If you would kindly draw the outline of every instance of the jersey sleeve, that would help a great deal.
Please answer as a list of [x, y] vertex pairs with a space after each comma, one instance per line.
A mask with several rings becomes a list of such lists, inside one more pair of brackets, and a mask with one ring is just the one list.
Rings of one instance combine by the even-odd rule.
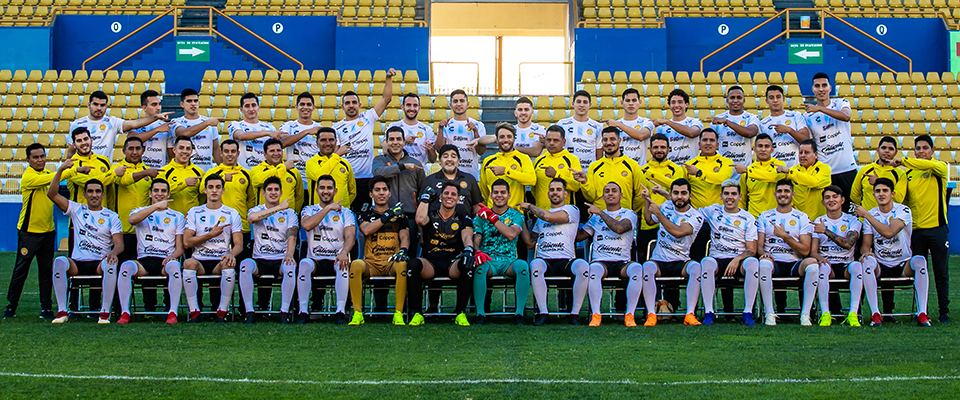
[[236, 140], [234, 133], [239, 130], [242, 130], [240, 125], [239, 122], [235, 121], [229, 124], [227, 128], [228, 134], [228, 138]]
[[192, 209], [188, 211], [188, 212], [185, 218], [185, 230], [187, 229], [192, 231], [196, 233], [197, 232], [197, 228], [195, 215], [195, 211]]
[[631, 223], [631, 231], [635, 231], [639, 229], [638, 222], [638, 215], [634, 212], [632, 210], [628, 210], [628, 211], [629, 212], [625, 213], [624, 218], [628, 219]]
[[849, 226], [849, 230], [860, 232], [862, 231], [863, 225], [859, 219], [857, 218], [850, 218]]
[[702, 131], [703, 129], [703, 124], [701, 120], [697, 118], [691, 118], [692, 124], [692, 126], [697, 128], [697, 129]]
[[694, 233], [699, 232], [702, 227], [704, 220], [703, 215], [698, 212], [700, 211], [696, 210], [691, 217], [691, 219], [686, 221], [686, 223], [690, 224], [694, 230]]
[[744, 213], [747, 219], [745, 230], [745, 241], [754, 241], [758, 240], [758, 230], [756, 220], [752, 215], [748, 213]]
[[344, 226], [356, 226], [356, 217], [354, 213], [347, 208], [343, 208], [341, 213], [344, 222]]
[[[862, 234], [865, 235], [874, 235], [875, 231], [871, 223], [868, 222], [863, 224], [862, 229]], [[874, 215], [871, 211], [871, 215], [873, 215], [875, 219], [878, 215]]]
[[183, 235], [186, 227], [186, 221], [184, 216], [178, 212], [176, 214], [176, 226], [175, 230], [177, 235]]
[[588, 220], [587, 222], [582, 228], [584, 231], [591, 235], [595, 234], [596, 230], [596, 226], [597, 222], [600, 218], [595, 215], [591, 215]]
[[239, 214], [236, 210], [232, 210], [231, 215], [231, 232], [242, 232], [242, 221]]
[[64, 215], [66, 215], [72, 217], [80, 210], [81, 206], [81, 204], [73, 201], [68, 200], [68, 207], [66, 211], [64, 211]]
[[380, 115], [377, 114], [375, 109], [374, 108], [370, 108], [364, 112], [364, 118], [366, 119], [367, 123], [372, 123], [377, 121], [380, 120]]
[[906, 227], [912, 226], [912, 215], [911, 211], [908, 207], [901, 205], [901, 208], [899, 212], [898, 211], [895, 217], [903, 221]]
[[579, 211], [575, 206], [571, 205], [567, 205], [562, 208], [568, 213], [568, 223], [579, 224], [580, 220], [580, 215]]
[[122, 224], [120, 220], [119, 215], [115, 213], [110, 213], [109, 219], [110, 221], [110, 231], [111, 235], [118, 234], [122, 233]]
[[813, 235], [813, 226], [810, 221], [809, 217], [805, 215], [802, 215], [799, 222], [800, 226], [800, 235], [807, 234]]
[[802, 129], [807, 128], [807, 124], [805, 119], [802, 114], [796, 112], [794, 120], [796, 125], [795, 130], [799, 131]]

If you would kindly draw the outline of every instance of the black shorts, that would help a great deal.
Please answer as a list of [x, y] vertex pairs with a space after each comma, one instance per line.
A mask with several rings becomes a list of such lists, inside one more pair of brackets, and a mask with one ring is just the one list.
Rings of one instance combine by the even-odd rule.
[[801, 261], [791, 262], [782, 262], [774, 261], [774, 269], [772, 277], [800, 277], [799, 270], [800, 265]]
[[214, 270], [220, 262], [220, 260], [197, 260], [201, 265], [204, 270], [204, 274], [212, 274]]
[[148, 276], [162, 276], [162, 271], [164, 270], [164, 266], [162, 264], [164, 258], [154, 257], [144, 257], [136, 260], [146, 271]]
[[839, 263], [837, 264], [831, 264], [831, 269], [834, 273], [835, 279], [846, 279], [846, 272], [848, 269], [848, 263]]
[[278, 278], [282, 277], [281, 266], [283, 260], [269, 260], [253, 259], [256, 264], [257, 268], [257, 277], [265, 275], [272, 275]]
[[878, 267], [876, 272], [878, 277], [902, 277], [904, 272], [905, 267], [909, 260], [894, 266], [890, 266], [883, 264], [878, 263]]
[[459, 257], [455, 256], [451, 257], [446, 255], [433, 255], [430, 257], [424, 257], [423, 259], [429, 262], [433, 266], [434, 272], [434, 277], [449, 277], [449, 272], [453, 263], [457, 261]]
[[656, 263], [660, 272], [660, 276], [669, 277], [677, 277], [681, 276], [687, 265], [690, 261], [674, 261], [670, 262], [662, 261], [658, 261], [650, 260], [655, 263]]
[[97, 269], [100, 265], [102, 261], [78, 261], [74, 260], [74, 264], [75, 264], [78, 270], [78, 275], [87, 275], [85, 276], [94, 275], [101, 275], [97, 271]]
[[546, 263], [546, 269], [544, 272], [544, 276], [552, 276], [573, 277], [574, 275], [571, 269], [573, 263], [576, 259], [540, 259]]
[[[723, 276], [726, 270], [729, 266], [733, 259], [720, 259], [714, 258], [717, 263], [717, 267], [716, 276]], [[742, 260], [740, 266], [735, 272], [733, 276], [736, 277], [743, 277], [744, 275], [742, 269], [743, 267]]]
[[602, 265], [607, 271], [607, 277], [614, 277], [621, 278], [621, 271], [629, 264], [633, 263], [633, 261], [595, 261], [592, 263], [596, 263]]
[[331, 276], [337, 276], [337, 269], [335, 266], [336, 260], [323, 260], [307, 259], [314, 263], [315, 268], [312, 276], [322, 276], [326, 277]]

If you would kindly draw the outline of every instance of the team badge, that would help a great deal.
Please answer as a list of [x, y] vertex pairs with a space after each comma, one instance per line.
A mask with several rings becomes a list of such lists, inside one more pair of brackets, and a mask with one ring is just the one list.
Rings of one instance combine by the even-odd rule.
[[333, 222], [339, 222], [340, 218], [339, 216], [333, 216], [332, 218]]
[[461, 181], [460, 184], [460, 186], [462, 189], [466, 189], [467, 187], [467, 183], [465, 181]]
[[102, 125], [99, 125], [98, 129], [101, 130], [101, 131], [106, 129], [106, 125], [104, 124], [100, 124]]
[[715, 167], [713, 170], [714, 173], [716, 173], [720, 171], [720, 168], [719, 167]]
[[796, 225], [796, 221], [795, 220], [791, 220], [790, 222], [789, 220], [789, 224], [790, 226], [794, 226]]
[[283, 217], [279, 217], [278, 220], [278, 222], [282, 224], [283, 223], [285, 222], [285, 218]]
[[531, 133], [528, 133], [528, 138], [532, 138], [530, 139], [534, 138], [535, 134], [533, 132], [529, 132]]
[[741, 225], [741, 221], [739, 220], [735, 220], [734, 222], [734, 226], [737, 227], [739, 227]]
[[165, 218], [163, 221], [164, 224], [169, 224], [171, 220], [169, 219], [171, 218]]
[[633, 128], [637, 130], [641, 129], [641, 126], [639, 125], [635, 125]]
[[893, 217], [891, 216], [889, 217], [888, 218], [888, 226], [891, 222], [892, 224]]
[[26, 256], [28, 253], [28, 249], [24, 247], [23, 249], [22, 247], [20, 251], [21, 255]]
[[240, 184], [244, 184], [247, 182], [242, 178], [240, 178], [239, 181]]
[[218, 219], [217, 223], [219, 224], [225, 222], [226, 220], [227, 219], [223, 216], [220, 216]]
[[286, 179], [287, 183], [292, 183], [292, 178], [287, 177], [289, 178]]
[[792, 121], [788, 120], [784, 122], [785, 127], [786, 126], [790, 126]]
[[451, 224], [451, 229], [454, 230], [458, 230], [459, 228], [459, 224], [455, 222]]
[[616, 220], [620, 220], [621, 218], [621, 216], [619, 215], [613, 218]]
[[357, 127], [362, 128], [364, 126], [364, 122], [362, 121], [358, 121], [357, 123]]
[[560, 169], [564, 169], [565, 168], [563, 164], [562, 164], [558, 165], [559, 170]]
[[517, 165], [512, 165], [511, 168], [512, 170], [516, 170], [517, 169]]
[[930, 174], [928, 173], [924, 173], [922, 177], [926, 179], [926, 178], [930, 178]]
[[346, 172], [345, 168], [341, 167], [340, 170], [341, 173], [345, 173]]
[[621, 175], [625, 177], [628, 176], [628, 172], [627, 171], [623, 171], [622, 170]]
[[843, 232], [847, 230], [847, 226], [846, 225], [843, 225], [840, 227], [840, 231]]
[[423, 138], [424, 136], [423, 132], [417, 132], [417, 137], [419, 138]]
[[505, 218], [504, 220], [504, 224], [509, 225], [511, 224], [512, 220], [511, 218]]
[[102, 167], [100, 168], [101, 172], [105, 172], [106, 171], [106, 167]]
[[586, 132], [587, 135], [593, 135], [594, 133], [593, 129], [588, 129]]
[[105, 220], [101, 218], [96, 222], [100, 225], [103, 225], [105, 222]]
[[746, 126], [747, 123], [746, 120], [743, 120], [738, 123], [742, 126]]

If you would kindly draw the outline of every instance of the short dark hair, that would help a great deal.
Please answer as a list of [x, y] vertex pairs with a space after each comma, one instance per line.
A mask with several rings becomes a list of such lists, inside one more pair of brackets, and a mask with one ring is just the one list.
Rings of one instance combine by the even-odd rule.
[[669, 148], [669, 139], [665, 134], [661, 133], [655, 133], [655, 134], [651, 136], [650, 141], [651, 145], [654, 141], [663, 141], [667, 143], [667, 144]]
[[129, 136], [129, 138], [128, 136], [124, 142], [123, 147], [124, 148], [126, 148], [129, 143], [134, 142], [139, 142], [143, 147], [143, 140], [138, 137], [134, 136]]
[[684, 101], [684, 103], [688, 104], [690, 103], [690, 99], [688, 94], [683, 90], [679, 88], [675, 88], [677, 89], [674, 89], [669, 93], [667, 97], [668, 103], [675, 96], [680, 96]]
[[603, 128], [601, 132], [601, 139], [605, 134], [609, 133], [613, 133], [615, 134], [619, 137], [621, 131], [617, 128], [612, 126], [608, 126], [608, 127]]
[[729, 86], [726, 92], [726, 95], [729, 96], [732, 91], [735, 90], [739, 90], [742, 92], [743, 92], [743, 88], [741, 86], [737, 85]]
[[352, 96], [357, 97], [357, 98], [359, 102], [359, 97], [356, 92], [347, 90], [345, 93], [342, 94], [341, 99], [341, 106], [342, 104], [343, 99], [344, 99], [349, 96]]
[[670, 186], [670, 190], [672, 191], [674, 187], [681, 186], [685, 186], [688, 188], [688, 192], [691, 188], [690, 184], [688, 180], [684, 178], [678, 178], [673, 181]]
[[817, 153], [818, 149], [818, 147], [816, 141], [812, 139], [806, 139], [802, 141], [801, 141], [798, 147], [801, 146], [806, 145], [810, 145], [814, 153]]
[[789, 179], [785, 178], [777, 181], [775, 185], [775, 188], [781, 186], [789, 186], [792, 192], [794, 188], [794, 183]]
[[29, 157], [32, 151], [36, 150], [40, 150], [45, 152], [45, 149], [43, 145], [35, 142], [27, 146], [26, 151], [27, 157]]
[[449, 151], [453, 151], [456, 155], [459, 159], [460, 158], [460, 154], [459, 150], [455, 145], [449, 144], [445, 144], [439, 149], [438, 153], [438, 157], [440, 157], [445, 153]]
[[556, 132], [560, 134], [561, 138], [565, 139], [565, 129], [561, 127], [558, 125], [554, 124], [554, 125], [549, 126], [546, 130], [547, 133], [552, 132]]
[[843, 189], [836, 185], [830, 185], [825, 188], [824, 188], [822, 193], [824, 194], [829, 191], [829, 192], [833, 192], [841, 196], [841, 197], [845, 197], [845, 195]]
[[151, 97], [159, 97], [160, 95], [157, 91], [153, 90], [145, 90], [140, 96], [141, 107], [147, 103], [147, 99]]
[[93, 178], [84, 183], [84, 192], [92, 185], [99, 185], [101, 186], [101, 190], [104, 190], [104, 185], [99, 179]]
[[494, 187], [501, 186], [505, 186], [509, 192], [509, 183], [505, 180], [501, 178], [499, 178], [491, 184], [491, 191], [492, 191]]
[[221, 182], [221, 185], [223, 185], [225, 181], [221, 175], [217, 173], [214, 173], [204, 178], [204, 187], [211, 181], [217, 180]]
[[533, 107], [533, 103], [529, 98], [525, 96], [522, 96], [516, 100], [515, 105], [516, 106], [522, 104], [528, 104], [532, 107]]
[[369, 182], [369, 189], [372, 194], [374, 187], [376, 184], [381, 182], [385, 184], [389, 191], [389, 182], [387, 178], [381, 175], [377, 175], [372, 178]]
[[265, 153], [268, 149], [268, 148], [274, 145], [279, 145], [282, 150], [283, 146], [283, 145], [281, 141], [274, 138], [269, 138], [264, 142], [263, 146], [263, 150]]
[[254, 99], [256, 104], [259, 105], [259, 98], [253, 93], [251, 92], [247, 92], [249, 93], [246, 93], [241, 97], [240, 102], [241, 106], [243, 105], [245, 100], [252, 99]]
[[515, 127], [511, 124], [507, 122], [498, 122], [495, 127], [494, 133], [495, 137], [499, 132], [499, 130], [504, 129], [510, 132], [516, 140], [517, 135], [516, 133], [517, 131]]
[[769, 96], [770, 92], [775, 91], [779, 91], [782, 95], [786, 95], [784, 90], [781, 86], [777, 85], [770, 85], [766, 88], [765, 93], [765, 97]]
[[318, 177], [317, 180], [318, 184], [321, 181], [328, 181], [333, 182], [333, 183], [336, 188], [336, 181], [332, 175], [326, 174]]
[[333, 137], [336, 138], [336, 130], [335, 130], [331, 127], [320, 127], [316, 133], [316, 137], [319, 138], [322, 133], [331, 133], [335, 136]]
[[457, 191], [458, 194], [460, 190], [460, 189], [458, 185], [452, 181], [445, 181], [441, 184], [440, 189], [441, 194], [447, 187], [454, 187]]
[[701, 130], [700, 135], [700, 139], [702, 139], [703, 134], [706, 133], [712, 133], [715, 135], [715, 139], [719, 139], [718, 133], [713, 129], [711, 128], [705, 128]]
[[877, 149], [885, 143], [891, 143], [896, 150], [898, 147], [898, 141], [894, 138], [890, 136], [883, 136], [880, 140]]
[[196, 95], [198, 96], [200, 94], [194, 89], [190, 88], [186, 88], [182, 90], [180, 95], [181, 101], [187, 97], [187, 96]]
[[830, 82], [830, 78], [829, 75], [823, 72], [818, 72], [813, 76], [812, 81], [816, 81], [818, 79], [825, 79], [829, 82], [828, 83]]
[[466, 98], [468, 99], [468, 96], [464, 90], [460, 89], [455, 89], [449, 94], [450, 99], [454, 99], [452, 98], [457, 95], [462, 95]]
[[170, 187], [169, 182], [162, 178], [155, 178], [157, 179], [153, 179], [150, 185], [149, 189], [152, 190], [155, 185], [159, 184], [163, 184], [167, 186], [167, 188], [168, 192]]
[[915, 138], [915, 144], [919, 142], [926, 142], [932, 148], [934, 147], [933, 140], [930, 135], [924, 134], [920, 135]]
[[572, 99], [575, 101], [577, 97], [586, 97], [588, 101], [591, 101], [591, 94], [588, 92], [584, 90], [579, 90], [574, 93]]
[[769, 140], [772, 144], [773, 142], [772, 138], [769, 134], [765, 133], [760, 133], [755, 137], [754, 142], [755, 143], [760, 140]]
[[176, 138], [174, 143], [175, 147], [179, 142], [184, 141], [186, 141], [190, 143], [191, 147], [193, 147], [193, 143], [190, 137], [184, 136], [181, 135]]
[[877, 186], [883, 185], [888, 187], [891, 191], [895, 191], [895, 185], [893, 181], [889, 178], [884, 177], [880, 177], [875, 180], [874, 185], [873, 185], [875, 190]]
[[71, 140], [75, 142], [76, 141], [76, 137], [80, 134], [85, 133], [89, 136], [90, 134], [89, 130], [85, 127], [80, 126], [82, 127], [75, 128], [72, 132], [71, 130]]
[[387, 130], [384, 135], [384, 138], [387, 139], [390, 137], [390, 133], [397, 132], [401, 133], [401, 139], [405, 138], [404, 137], [404, 133], [403, 129], [399, 126], [392, 126], [387, 129]]
[[234, 139], [227, 139], [220, 143], [220, 147], [222, 151], [225, 145], [233, 145], [237, 146], [238, 151], [240, 146], [238, 141]]
[[420, 97], [418, 94], [410, 92], [408, 92], [402, 97], [401, 104], [408, 98], [414, 98], [418, 100], [419, 103]]
[[299, 105], [300, 100], [305, 98], [310, 99], [311, 103], [315, 105], [315, 100], [313, 96], [308, 92], [301, 92], [297, 97], [296, 101]]
[[264, 191], [269, 185], [274, 184], [278, 185], [282, 192], [282, 182], [279, 177], [275, 176], [270, 176], [264, 180], [262, 187]]
[[562, 178], [558, 177], [554, 177], [550, 182], [550, 184], [555, 183], [560, 183], [563, 187], [565, 191], [567, 187], [567, 185], [566, 181]]
[[625, 100], [628, 94], [636, 94], [638, 98], [641, 97], [639, 91], [636, 89], [631, 87], [626, 89], [622, 91], [621, 99]]
[[109, 101], [109, 100], [108, 96], [102, 91], [98, 90], [91, 93], [88, 99], [88, 103], [95, 99], [106, 100], [104, 101]]

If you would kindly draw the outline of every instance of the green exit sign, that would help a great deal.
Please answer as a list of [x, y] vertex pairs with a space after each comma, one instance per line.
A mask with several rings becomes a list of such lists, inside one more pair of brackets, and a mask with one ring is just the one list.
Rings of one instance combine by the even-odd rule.
[[206, 62], [210, 61], [209, 51], [210, 45], [210, 40], [184, 40], [178, 39], [176, 42], [176, 61], [189, 61]]
[[788, 58], [789, 64], [823, 64], [823, 43], [789, 43], [789, 56]]

